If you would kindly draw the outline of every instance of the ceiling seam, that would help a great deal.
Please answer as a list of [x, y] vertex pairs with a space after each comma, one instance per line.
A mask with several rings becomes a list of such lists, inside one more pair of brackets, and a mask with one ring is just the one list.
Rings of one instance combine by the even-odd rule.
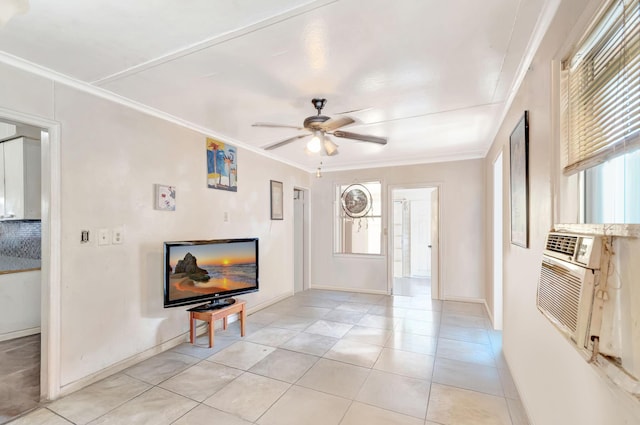
[[340, 0], [326, 0], [317, 5], [308, 4], [249, 25], [243, 28], [234, 30], [193, 44], [188, 46], [149, 60], [102, 78], [90, 82], [91, 85], [99, 86], [113, 82], [145, 71], [167, 63], [207, 49], [214, 46], [219, 45], [270, 27], [338, 2]]
[[517, 7], [516, 12], [511, 29], [507, 50], [505, 52], [500, 69], [494, 90], [491, 99], [495, 102], [495, 97], [497, 92], [500, 80], [500, 77], [503, 73], [506, 60], [511, 47], [512, 47], [513, 37], [518, 19], [519, 14], [522, 4], [522, 0], [520, 0]]

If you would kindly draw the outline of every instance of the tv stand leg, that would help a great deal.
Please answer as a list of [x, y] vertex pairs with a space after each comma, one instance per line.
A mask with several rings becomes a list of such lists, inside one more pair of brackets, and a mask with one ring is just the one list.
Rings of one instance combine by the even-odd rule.
[[241, 337], [244, 337], [245, 335], [245, 331], [246, 313], [246, 309], [243, 307], [240, 313], [240, 321], [241, 333]]
[[209, 321], [209, 346], [210, 348], [213, 347], [214, 341], [214, 336], [215, 326], [214, 320], [210, 320], [212, 321]]
[[190, 316], [190, 340], [191, 344], [194, 344], [195, 342], [195, 319], [191, 313]]
[[227, 317], [226, 315], [223, 319], [223, 330], [227, 330], [227, 324], [228, 326]]

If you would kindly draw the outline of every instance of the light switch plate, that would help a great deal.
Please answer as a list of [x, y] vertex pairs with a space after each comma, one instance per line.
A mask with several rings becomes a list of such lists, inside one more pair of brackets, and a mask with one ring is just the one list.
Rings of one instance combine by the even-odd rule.
[[112, 235], [112, 243], [115, 244], [121, 244], [123, 243], [124, 235], [124, 231], [123, 227], [120, 226], [118, 227], [113, 228]]
[[105, 228], [102, 228], [98, 230], [98, 245], [107, 245], [111, 244], [111, 233], [109, 229]]

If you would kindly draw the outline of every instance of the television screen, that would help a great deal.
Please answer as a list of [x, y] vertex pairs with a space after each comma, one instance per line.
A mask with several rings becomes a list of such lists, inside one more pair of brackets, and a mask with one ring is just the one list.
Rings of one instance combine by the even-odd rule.
[[236, 295], [258, 291], [258, 238], [238, 239], [169, 242], [164, 243], [165, 270], [164, 287], [164, 307], [172, 307], [209, 301], [211, 304], [202, 308], [213, 308], [226, 304], [218, 301]]

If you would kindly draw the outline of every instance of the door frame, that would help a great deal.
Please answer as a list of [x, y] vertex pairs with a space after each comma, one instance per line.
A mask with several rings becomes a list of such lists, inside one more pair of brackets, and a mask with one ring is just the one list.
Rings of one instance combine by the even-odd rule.
[[[310, 237], [310, 189], [298, 186], [294, 186], [293, 191], [301, 191], [304, 195], [303, 223], [303, 284], [302, 291], [307, 291], [310, 287], [310, 252], [311, 248]], [[293, 236], [295, 240], [295, 231], [296, 227], [294, 221], [293, 231]], [[295, 275], [293, 284], [294, 282], [293, 292], [295, 292]], [[294, 213], [294, 219], [295, 221], [295, 211]], [[295, 242], [294, 240], [293, 246], [295, 246]]]
[[436, 211], [431, 211], [432, 218], [437, 213], [437, 231], [439, 243], [437, 244], [436, 255], [436, 263], [432, 262], [432, 271], [437, 266], [437, 272], [434, 279], [432, 272], [432, 299], [441, 299], [442, 293], [442, 281], [443, 271], [441, 266], [442, 262], [441, 258], [442, 248], [442, 222], [443, 218], [441, 212], [442, 187], [442, 183], [438, 182], [423, 182], [425, 183], [403, 184], [388, 185], [387, 190], [387, 212], [386, 227], [384, 230], [387, 242], [387, 293], [392, 295], [393, 283], [393, 242], [394, 235], [393, 228], [393, 194], [395, 190], [410, 189], [436, 189], [438, 196], [438, 203]]
[[[493, 312], [491, 312], [494, 330], [503, 330], [504, 281], [504, 264], [503, 260], [504, 252], [504, 206], [505, 202], [504, 191], [504, 156], [501, 149], [492, 162], [492, 188], [493, 192], [492, 207], [492, 233], [491, 237], [492, 241], [492, 263], [491, 268], [492, 272], [491, 287]], [[496, 193], [496, 186], [499, 182], [500, 193]], [[500, 208], [496, 209], [496, 205], [498, 198], [500, 202]], [[500, 175], [496, 175], [496, 169], [499, 169]], [[499, 229], [499, 235], [496, 233]]]
[[44, 129], [49, 134], [41, 140], [41, 222], [42, 229], [41, 238], [41, 359], [40, 386], [41, 398], [45, 400], [54, 400], [60, 393], [61, 383], [60, 379], [61, 301], [60, 292], [61, 284], [61, 206], [60, 123], [37, 116], [23, 113], [8, 109], [0, 108], [0, 114], [1, 118], [26, 124]]

